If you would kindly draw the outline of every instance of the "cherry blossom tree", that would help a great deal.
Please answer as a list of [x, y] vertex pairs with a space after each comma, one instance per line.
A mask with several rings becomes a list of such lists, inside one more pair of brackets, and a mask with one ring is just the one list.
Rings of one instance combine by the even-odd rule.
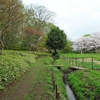
[[96, 33], [98, 32], [91, 34], [93, 35], [88, 36], [84, 37], [86, 36], [82, 37], [81, 37], [75, 41], [74, 40], [73, 46], [73, 50], [76, 51], [80, 51], [82, 54], [82, 52], [95, 51], [100, 49], [100, 33]]

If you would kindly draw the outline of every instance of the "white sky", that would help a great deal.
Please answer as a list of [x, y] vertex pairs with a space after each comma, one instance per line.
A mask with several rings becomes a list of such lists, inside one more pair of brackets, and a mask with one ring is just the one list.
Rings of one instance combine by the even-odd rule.
[[59, 26], [60, 29], [64, 30], [64, 31], [67, 35], [68, 38], [72, 40], [74, 40], [84, 35], [85, 34], [92, 34], [94, 32], [100, 32], [100, 0], [22, 0], [22, 1], [25, 5], [34, 4], [32, 5], [36, 4], [45, 6], [45, 7], [51, 11], [55, 12], [57, 15], [55, 19], [55, 22], [57, 26]]

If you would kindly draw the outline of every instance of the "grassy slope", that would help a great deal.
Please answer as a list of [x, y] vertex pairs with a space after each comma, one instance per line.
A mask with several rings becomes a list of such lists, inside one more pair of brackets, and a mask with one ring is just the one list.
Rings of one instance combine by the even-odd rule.
[[[52, 82], [51, 77], [51, 72], [53, 67], [51, 66], [47, 66], [49, 62], [50, 65], [51, 63], [52, 58], [48, 57], [43, 57], [38, 61], [35, 64], [34, 62], [36, 61], [35, 58], [37, 54], [40, 56], [42, 55], [46, 55], [48, 54], [40, 53], [35, 53], [35, 55], [31, 53], [33, 52], [14, 51], [4, 51], [4, 54], [0, 56], [0, 61], [1, 59], [0, 66], [0, 88], [3, 89], [4, 89], [4, 87], [13, 81], [18, 78], [27, 71], [30, 67], [31, 65], [31, 74], [28, 75], [31, 75], [29, 79], [29, 76], [24, 76], [26, 77], [24, 78], [28, 77], [28, 80], [31, 80], [32, 84], [31, 82], [31, 88], [29, 88], [29, 91], [25, 90], [23, 91], [22, 93], [23, 89], [21, 89], [21, 93], [20, 94], [20, 88], [18, 89], [17, 87], [17, 91], [12, 89], [16, 89], [16, 85], [15, 83], [14, 88], [12, 85], [8, 91], [9, 92], [4, 91], [8, 94], [5, 94], [10, 97], [8, 98], [14, 97], [13, 93], [19, 95], [20, 98], [22, 98], [21, 94], [24, 95], [24, 99], [27, 100], [55, 100], [55, 90], [53, 90]], [[61, 95], [62, 100], [67, 100], [67, 96], [65, 86], [63, 83], [62, 78], [63, 73], [56, 69], [54, 69], [55, 73], [55, 77], [57, 85]], [[17, 85], [21, 85], [18, 87], [22, 87], [25, 86], [24, 83], [27, 84], [27, 89], [29, 85], [28, 84], [30, 84], [30, 83], [26, 78], [25, 83], [23, 79], [23, 81], [17, 84]], [[5, 95], [2, 97], [6, 97]], [[19, 89], [19, 94], [18, 92]], [[15, 97], [17, 98], [16, 95]], [[25, 87], [23, 88], [25, 89]], [[10, 93], [9, 91], [10, 89]], [[25, 92], [25, 94], [23, 93]]]
[[35, 55], [32, 54], [28, 52], [16, 51], [4, 51], [3, 55], [0, 55], [0, 89], [4, 89], [4, 87], [16, 79], [20, 77], [21, 77], [21, 75], [29, 69], [33, 64], [36, 60], [35, 59]]

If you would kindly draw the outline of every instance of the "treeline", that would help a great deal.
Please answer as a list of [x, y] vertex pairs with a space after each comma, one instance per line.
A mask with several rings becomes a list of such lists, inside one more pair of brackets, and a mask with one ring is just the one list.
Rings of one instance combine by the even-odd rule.
[[48, 10], [46, 7], [38, 5], [34, 5], [24, 6], [24, 5], [21, 0], [0, 0], [0, 54], [2, 54], [3, 49], [16, 50], [31, 50], [35, 49], [36, 50], [40, 50], [44, 48], [45, 47], [45, 43], [44, 43], [47, 37], [46, 36], [46, 35], [51, 29], [52, 28], [56, 26], [53, 24], [55, 15], [57, 15], [53, 12]]

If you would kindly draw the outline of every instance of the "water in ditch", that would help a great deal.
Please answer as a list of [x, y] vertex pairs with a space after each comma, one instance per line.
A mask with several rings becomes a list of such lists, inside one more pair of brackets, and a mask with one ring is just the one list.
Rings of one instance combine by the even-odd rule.
[[68, 99], [71, 100], [76, 100], [72, 90], [71, 89], [68, 83], [68, 81], [66, 85], [66, 90], [68, 95]]
[[66, 86], [66, 91], [68, 95], [68, 99], [71, 100], [76, 100], [75, 96], [72, 90], [69, 85], [67, 78], [67, 74], [64, 74], [63, 79], [63, 81]]

